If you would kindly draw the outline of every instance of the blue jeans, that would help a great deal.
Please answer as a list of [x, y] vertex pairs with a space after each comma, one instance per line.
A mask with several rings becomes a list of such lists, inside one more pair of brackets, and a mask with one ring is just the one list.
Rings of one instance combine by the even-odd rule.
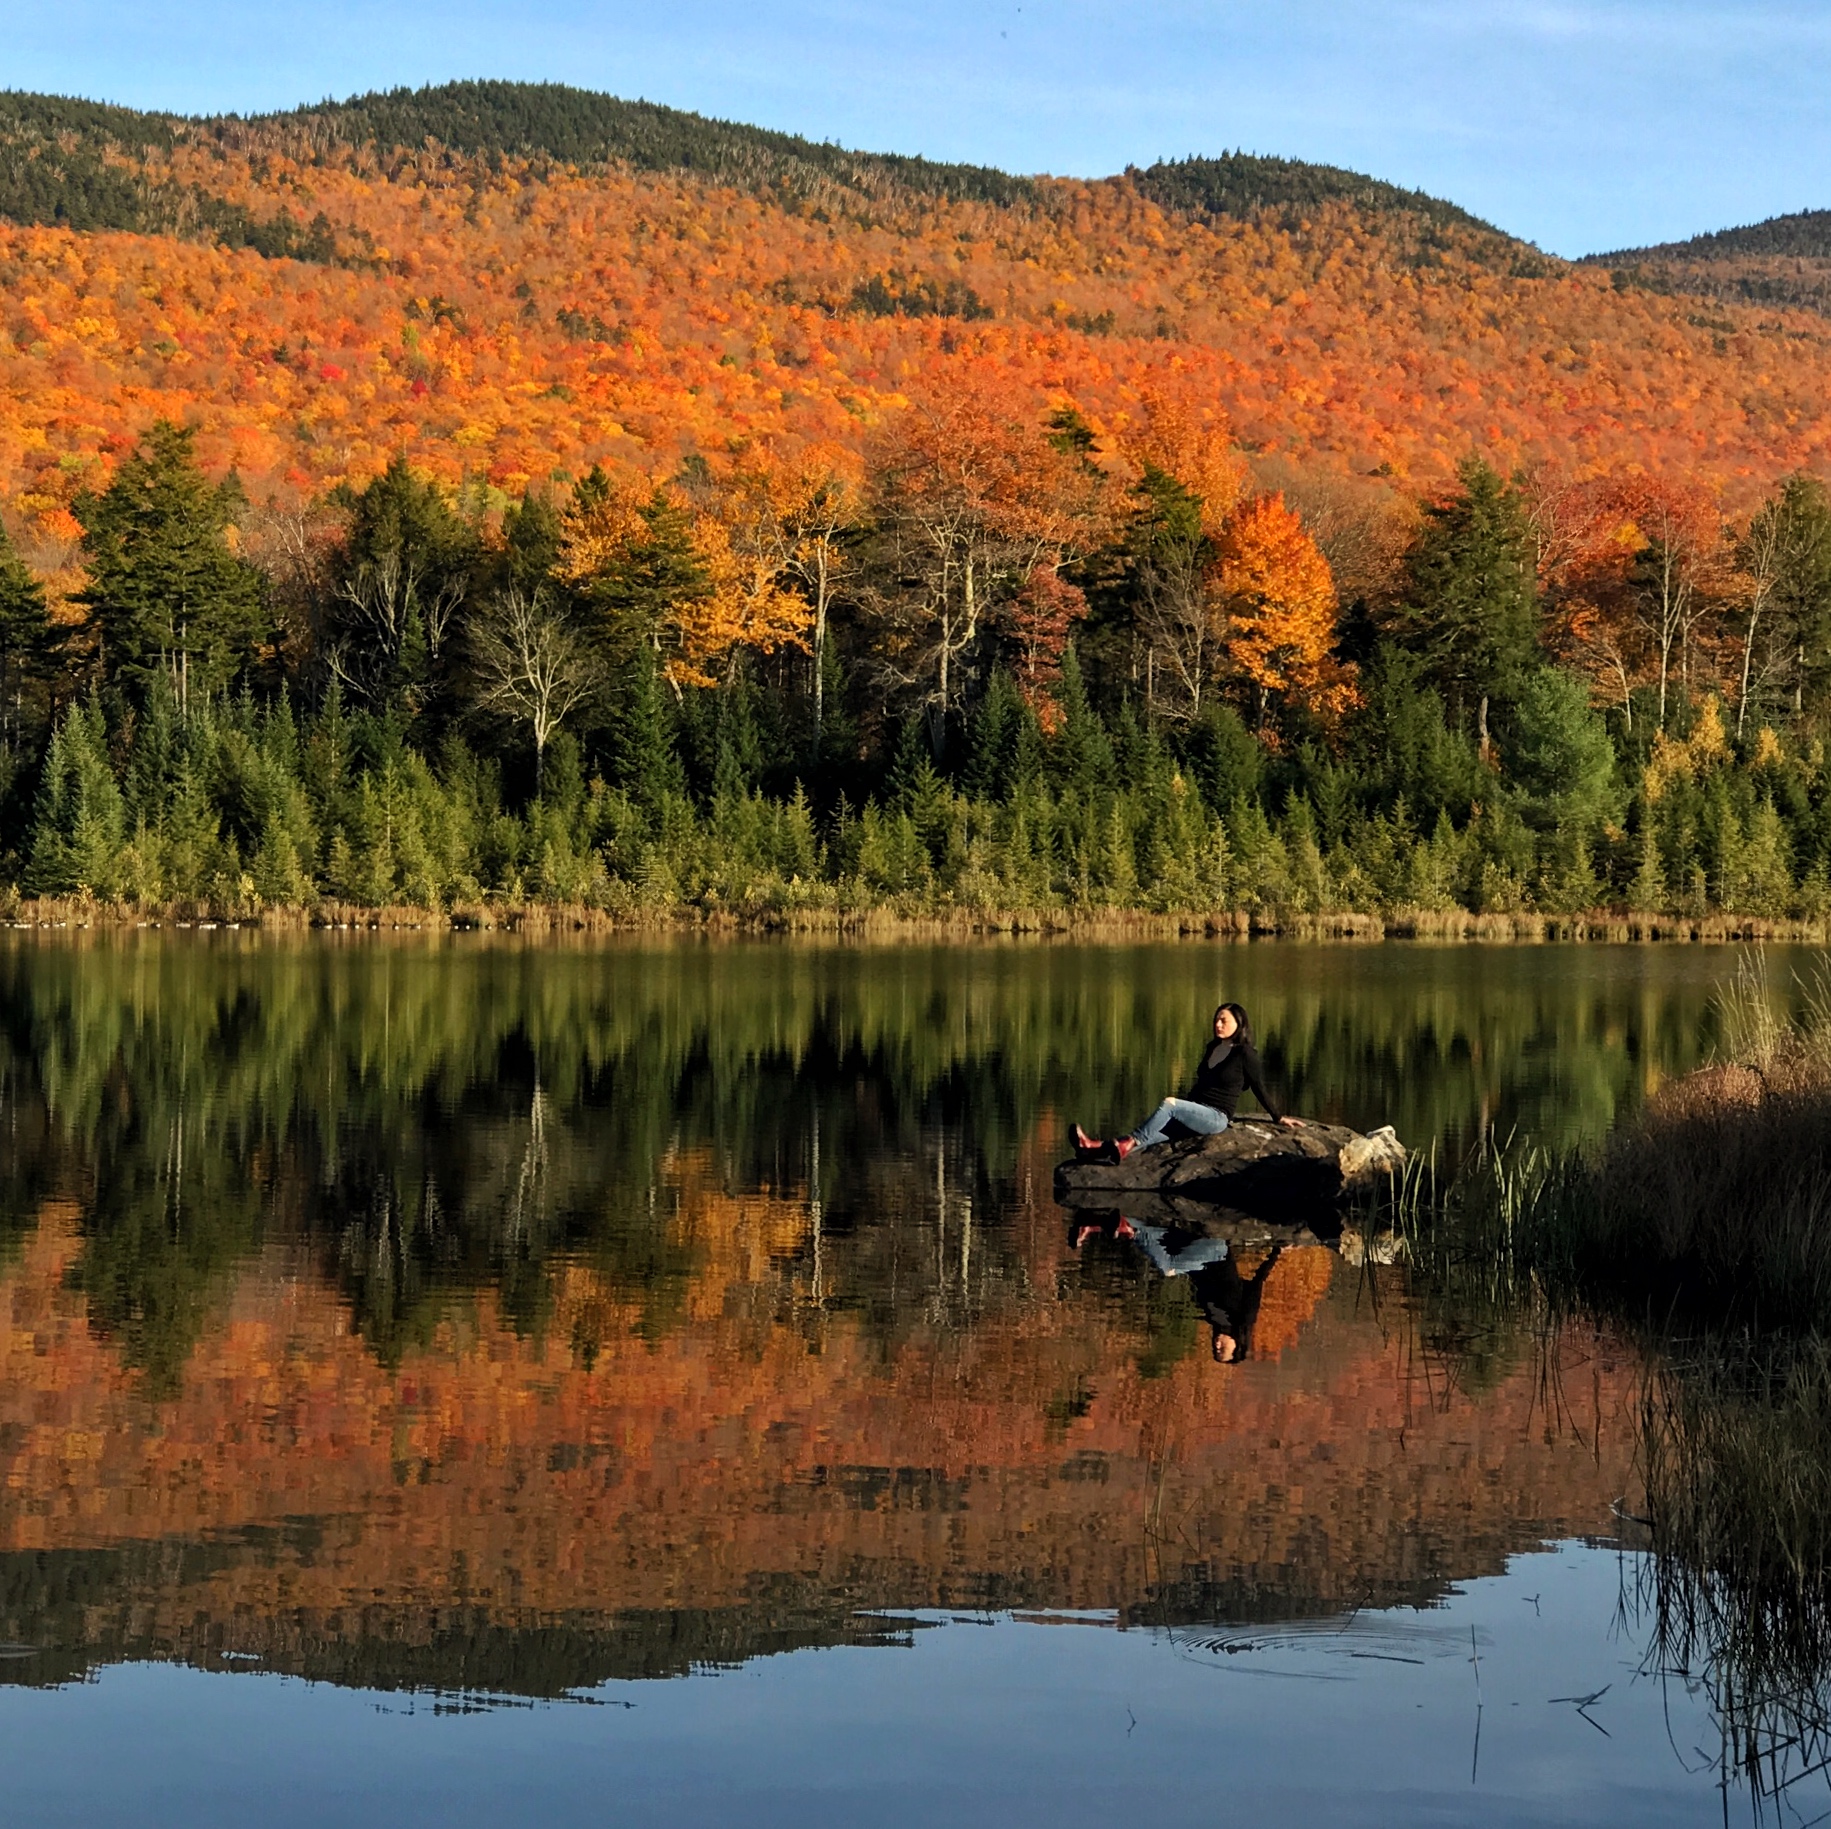
[[1164, 1141], [1169, 1123], [1173, 1120], [1178, 1121], [1187, 1129], [1202, 1135], [1216, 1135], [1230, 1127], [1227, 1115], [1212, 1107], [1188, 1100], [1167, 1097], [1152, 1116], [1132, 1134], [1132, 1142], [1139, 1147], [1148, 1147]]
[[1230, 1256], [1229, 1243], [1221, 1237], [1204, 1236], [1195, 1239], [1173, 1254], [1165, 1248], [1166, 1228], [1131, 1221], [1136, 1244], [1165, 1277], [1188, 1276]]

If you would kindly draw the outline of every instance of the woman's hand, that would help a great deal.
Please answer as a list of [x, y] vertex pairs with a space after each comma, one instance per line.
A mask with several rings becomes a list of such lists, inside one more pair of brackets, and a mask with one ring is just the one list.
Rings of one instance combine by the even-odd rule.
[[1292, 1128], [1301, 1128], [1305, 1122], [1300, 1118], [1287, 1114], [1279, 1120], [1281, 1125]]

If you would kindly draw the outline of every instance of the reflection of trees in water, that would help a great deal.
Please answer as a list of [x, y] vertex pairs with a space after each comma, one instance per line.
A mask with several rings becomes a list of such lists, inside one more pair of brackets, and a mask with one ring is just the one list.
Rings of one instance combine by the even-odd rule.
[[326, 1613], [293, 1606], [268, 1615], [160, 1617], [159, 1598], [193, 1592], [211, 1578], [257, 1561], [277, 1565], [316, 1553], [322, 1528], [313, 1520], [290, 1520], [281, 1526], [248, 1528], [202, 1542], [143, 1541], [101, 1549], [0, 1553], [0, 1635], [17, 1650], [0, 1664], [0, 1685], [49, 1686], [79, 1681], [100, 1665], [171, 1660], [211, 1670], [262, 1669], [370, 1690], [421, 1691], [476, 1697], [565, 1697], [612, 1680], [667, 1678], [811, 1646], [894, 1646], [908, 1642], [908, 1623], [860, 1612], [853, 1596], [824, 1593], [812, 1580], [767, 1581], [743, 1604], [708, 1608], [632, 1609], [606, 1614], [587, 1607], [509, 1622], [500, 1608], [451, 1604], [429, 1609], [351, 1605]]
[[676, 1186], [686, 1160], [704, 1185], [802, 1200], [812, 1222], [808, 1263], [783, 1274], [798, 1301], [865, 1303], [888, 1340], [913, 1312], [944, 1298], [966, 1310], [1014, 1271], [997, 1225], [1022, 1144], [1046, 1113], [1136, 1111], [1181, 1077], [1219, 970], [1252, 1000], [1274, 1074], [1301, 1107], [1365, 1122], [1392, 1117], [1409, 1138], [1466, 1138], [1520, 1119], [1560, 1135], [1600, 1127], [1653, 1063], [1689, 1061], [1696, 1014], [1682, 997], [1539, 970], [1496, 985], [1491, 964], [1414, 951], [1382, 973], [1355, 949], [801, 949], [758, 946], [560, 949], [449, 941], [404, 945], [249, 942], [227, 935], [13, 944], [0, 953], [0, 1112], [18, 1140], [0, 1174], [0, 1231], [56, 1184], [80, 1194], [89, 1241], [78, 1275], [96, 1316], [158, 1380], [174, 1377], [236, 1264], [264, 1237], [298, 1236], [335, 1269], [366, 1335], [387, 1355], [426, 1335], [461, 1290], [493, 1284], [520, 1326], [543, 1326], [553, 1257], [579, 1255], [643, 1298], [650, 1333], [679, 1312], [695, 1261]]

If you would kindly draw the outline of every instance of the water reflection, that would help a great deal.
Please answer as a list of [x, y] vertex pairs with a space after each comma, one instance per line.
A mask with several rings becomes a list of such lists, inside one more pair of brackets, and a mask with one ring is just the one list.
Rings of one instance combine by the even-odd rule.
[[1619, 1336], [1413, 1290], [1381, 1237], [1289, 1229], [1142, 1200], [1120, 1215], [1064, 1212], [1048, 1194], [1064, 1112], [1134, 1109], [1183, 1070], [1218, 981], [1249, 1004], [1294, 1108], [1454, 1150], [1498, 1128], [1577, 1138], [1708, 1046], [1714, 961], [1696, 953], [1165, 948], [927, 951], [296, 944], [155, 936], [0, 948], [0, 1639], [0, 1684], [48, 1685], [125, 1660], [281, 1671], [367, 1688], [546, 1696], [820, 1646], [908, 1643], [910, 1609], [1088, 1611], [1164, 1630], [1323, 1618], [1442, 1597], [1549, 1539], [1608, 1535], [1635, 1474], [1641, 1363]]

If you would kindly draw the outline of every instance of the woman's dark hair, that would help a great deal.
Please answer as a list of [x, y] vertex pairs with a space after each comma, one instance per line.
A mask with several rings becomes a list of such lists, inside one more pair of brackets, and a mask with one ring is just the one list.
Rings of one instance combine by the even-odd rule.
[[1249, 1018], [1243, 1006], [1235, 1002], [1221, 1004], [1216, 1010], [1214, 1020], [1218, 1021], [1219, 1016], [1224, 1011], [1232, 1014], [1236, 1025], [1234, 1040], [1248, 1047], [1255, 1047]]

